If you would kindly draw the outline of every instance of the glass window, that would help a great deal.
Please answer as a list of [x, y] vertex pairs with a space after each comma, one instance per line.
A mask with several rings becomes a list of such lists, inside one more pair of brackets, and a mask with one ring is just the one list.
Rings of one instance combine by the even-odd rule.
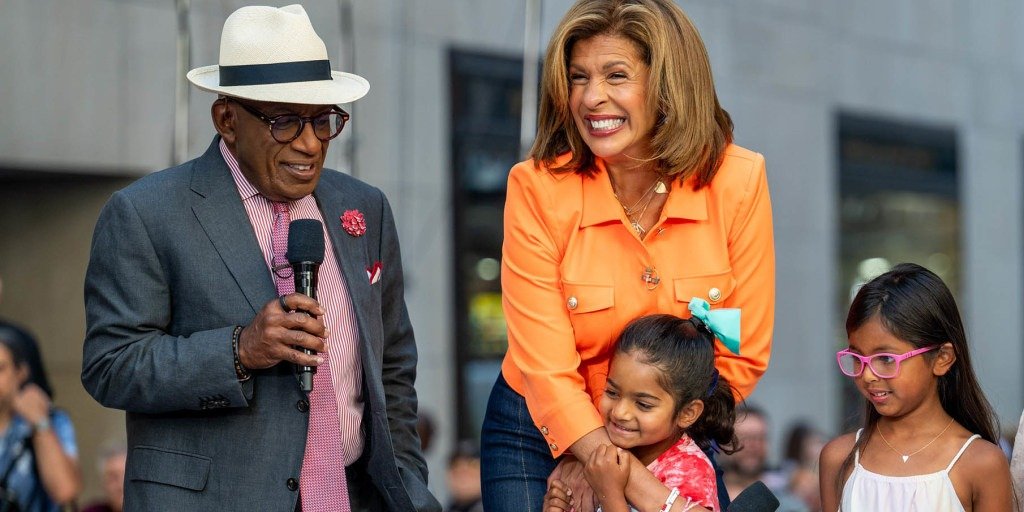
[[508, 172], [512, 165], [522, 159], [519, 148], [522, 66], [520, 59], [456, 50], [450, 52], [452, 172], [455, 314], [455, 341], [458, 438], [478, 439], [488, 397], [507, 347], [506, 329], [501, 306], [500, 269], [503, 209]]
[[[860, 285], [900, 262], [914, 262], [926, 267], [939, 275], [957, 296], [960, 283], [960, 231], [957, 177], [956, 137], [954, 129], [841, 113], [838, 120], [839, 203], [840, 243], [839, 257], [838, 318], [836, 351], [846, 346], [844, 324], [850, 302]], [[858, 424], [863, 401], [849, 378], [843, 378], [843, 431]]]

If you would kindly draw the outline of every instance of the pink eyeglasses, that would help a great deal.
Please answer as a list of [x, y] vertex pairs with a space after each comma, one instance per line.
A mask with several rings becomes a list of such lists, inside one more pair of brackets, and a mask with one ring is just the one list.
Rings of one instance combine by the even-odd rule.
[[849, 377], [857, 377], [862, 374], [865, 366], [869, 366], [873, 374], [880, 378], [893, 378], [898, 375], [901, 361], [930, 351], [940, 347], [940, 344], [921, 348], [901, 354], [879, 353], [868, 356], [863, 356], [846, 349], [837, 352], [837, 361], [842, 372]]

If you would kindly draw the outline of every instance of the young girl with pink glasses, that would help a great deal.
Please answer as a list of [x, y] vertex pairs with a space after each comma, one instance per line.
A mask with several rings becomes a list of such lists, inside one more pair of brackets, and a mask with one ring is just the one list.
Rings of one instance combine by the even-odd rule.
[[938, 276], [916, 264], [901, 264], [863, 286], [853, 300], [846, 322], [849, 347], [836, 354], [841, 371], [851, 378], [868, 401], [865, 427], [827, 443], [820, 456], [820, 482], [823, 510], [848, 512], [903, 511], [1013, 511], [1014, 499], [1007, 458], [997, 446], [998, 432], [996, 418], [976, 379], [960, 314], [950, 291]]

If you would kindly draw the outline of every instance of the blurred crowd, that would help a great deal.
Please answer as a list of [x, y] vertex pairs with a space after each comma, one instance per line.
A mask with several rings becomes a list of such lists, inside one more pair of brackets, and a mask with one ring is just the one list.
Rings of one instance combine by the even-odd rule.
[[[82, 490], [82, 480], [74, 427], [68, 414], [54, 404], [54, 391], [50, 384], [36, 339], [29, 331], [15, 322], [0, 318], [0, 510], [17, 510], [23, 512], [54, 512], [60, 510], [75, 510]], [[104, 451], [99, 468], [104, 484], [104, 498], [84, 509], [88, 512], [122, 512], [126, 451], [121, 442]], [[0, 299], [3, 299], [3, 287], [0, 279]]]

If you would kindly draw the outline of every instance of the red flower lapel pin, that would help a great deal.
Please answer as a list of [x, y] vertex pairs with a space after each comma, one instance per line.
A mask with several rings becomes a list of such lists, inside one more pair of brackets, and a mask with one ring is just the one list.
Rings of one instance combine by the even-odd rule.
[[366, 224], [363, 214], [358, 210], [346, 210], [341, 217], [342, 226], [348, 234], [354, 237], [362, 236], [366, 231]]
[[371, 285], [376, 283], [380, 280], [382, 272], [382, 263], [379, 261], [375, 261], [373, 265], [366, 268], [367, 274]]

